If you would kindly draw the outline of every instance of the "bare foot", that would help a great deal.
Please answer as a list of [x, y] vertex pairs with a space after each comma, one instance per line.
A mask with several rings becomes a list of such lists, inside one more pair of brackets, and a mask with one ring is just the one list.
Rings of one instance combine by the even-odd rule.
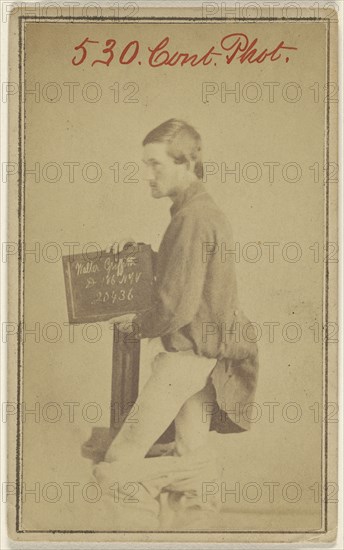
[[111, 464], [108, 462], [99, 462], [93, 469], [93, 474], [97, 480], [98, 484], [102, 486], [107, 485], [107, 487], [114, 483], [113, 466], [111, 469]]

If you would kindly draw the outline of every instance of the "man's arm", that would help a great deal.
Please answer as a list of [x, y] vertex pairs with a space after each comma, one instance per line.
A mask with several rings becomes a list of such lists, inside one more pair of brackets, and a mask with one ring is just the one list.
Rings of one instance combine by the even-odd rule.
[[175, 236], [164, 267], [161, 279], [158, 283], [156, 304], [151, 310], [144, 314], [139, 314], [134, 320], [138, 325], [141, 338], [162, 336], [175, 332], [192, 321], [199, 308], [200, 302], [205, 280], [207, 264], [202, 260], [202, 251], [203, 243], [211, 240], [207, 226], [207, 222], [190, 214], [189, 216], [180, 216], [174, 223]]

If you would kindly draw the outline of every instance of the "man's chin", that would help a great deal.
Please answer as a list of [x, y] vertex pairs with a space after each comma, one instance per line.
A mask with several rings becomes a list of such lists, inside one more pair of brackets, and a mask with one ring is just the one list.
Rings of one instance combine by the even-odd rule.
[[151, 195], [152, 197], [157, 199], [162, 198], [163, 195], [156, 189], [151, 189]]

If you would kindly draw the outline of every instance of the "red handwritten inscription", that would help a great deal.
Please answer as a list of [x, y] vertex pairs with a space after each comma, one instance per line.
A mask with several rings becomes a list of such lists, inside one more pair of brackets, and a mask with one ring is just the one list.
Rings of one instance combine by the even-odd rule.
[[[142, 48], [138, 40], [132, 40], [123, 46], [119, 46], [114, 38], [107, 39], [104, 47], [100, 46], [96, 47], [92, 45], [100, 44], [100, 42], [86, 38], [73, 49], [79, 53], [73, 57], [72, 62], [73, 66], [81, 66], [89, 56], [90, 49], [93, 53], [91, 66], [101, 64], [108, 67], [116, 61], [121, 65], [129, 65], [133, 63], [141, 65], [144, 61], [153, 68], [163, 67], [188, 66], [193, 68], [199, 65], [207, 66], [216, 65], [218, 60], [225, 59], [225, 63], [229, 65], [236, 61], [242, 64], [246, 62], [250, 64], [254, 63], [273, 62], [284, 60], [287, 64], [290, 58], [285, 54], [290, 51], [295, 51], [299, 48], [292, 46], [287, 46], [283, 40], [273, 47], [268, 48], [260, 45], [257, 37], [252, 39], [243, 33], [233, 33], [225, 36], [216, 44], [206, 48], [202, 51], [193, 52], [187, 51], [182, 51], [175, 46], [170, 46], [171, 39], [168, 35], [155, 45]], [[94, 50], [98, 50], [100, 57], [94, 57]], [[147, 57], [142, 60], [142, 55]]]
[[[260, 51], [255, 47], [258, 42], [257, 38], [251, 41], [249, 39], [247, 35], [242, 33], [236, 33], [225, 36], [221, 41], [221, 47], [226, 51], [231, 51], [231, 55], [226, 55], [227, 64], [231, 64], [234, 59], [238, 59], [242, 65], [246, 60], [249, 63], [261, 63], [268, 59], [273, 62], [279, 60], [282, 55], [282, 50], [297, 50], [297, 48], [285, 45], [284, 41], [281, 41], [275, 48], [270, 51], [266, 48]], [[286, 62], [288, 62], [290, 58], [286, 57]]]

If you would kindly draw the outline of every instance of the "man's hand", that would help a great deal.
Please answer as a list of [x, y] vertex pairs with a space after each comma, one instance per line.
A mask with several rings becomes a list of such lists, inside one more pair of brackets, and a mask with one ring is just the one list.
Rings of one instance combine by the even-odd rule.
[[107, 244], [105, 248], [105, 252], [108, 253], [112, 252], [115, 255], [120, 253], [127, 248], [131, 246], [132, 247], [136, 246], [136, 243], [134, 239], [130, 237], [126, 238], [120, 240], [122, 241], [115, 241]]
[[109, 320], [109, 324], [112, 325], [116, 325], [118, 329], [122, 332], [127, 333], [132, 333], [134, 328], [135, 328], [135, 322], [136, 314], [130, 313], [129, 314], [125, 314], [120, 316], [115, 317]]

